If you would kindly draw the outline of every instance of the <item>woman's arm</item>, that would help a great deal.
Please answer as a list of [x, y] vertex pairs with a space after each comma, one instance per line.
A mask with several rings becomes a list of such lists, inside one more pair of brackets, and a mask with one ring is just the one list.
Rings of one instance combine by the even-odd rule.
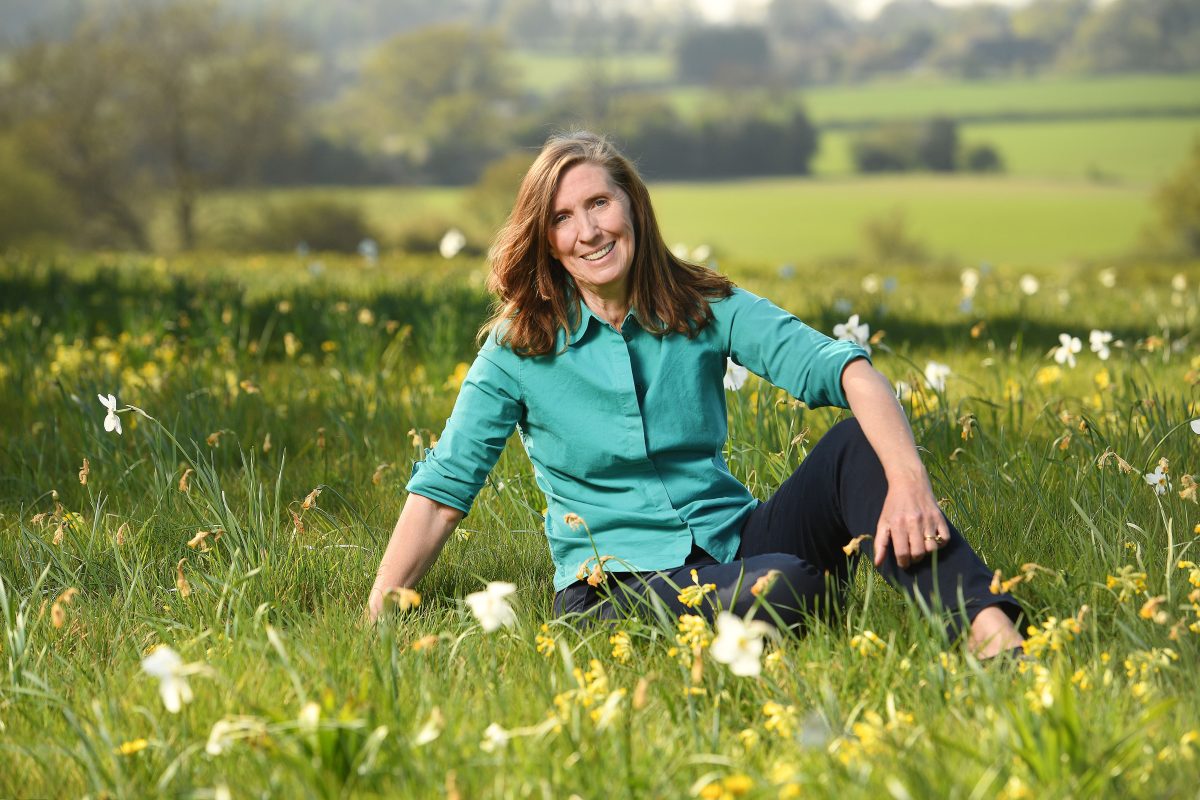
[[923, 558], [927, 553], [944, 546], [949, 539], [948, 527], [934, 496], [928, 474], [920, 459], [909, 423], [893, 392], [889, 381], [863, 358], [848, 364], [842, 374], [842, 385], [848, 402], [866, 437], [882, 464], [888, 484], [888, 491], [874, 539], [874, 564], [881, 565], [890, 542], [899, 565], [903, 568]]
[[417, 494], [410, 494], [404, 505], [379, 566], [373, 588], [371, 589], [366, 613], [369, 620], [374, 621], [382, 611], [387, 590], [402, 587], [413, 587], [434, 563], [446, 541], [464, 515], [459, 510]]

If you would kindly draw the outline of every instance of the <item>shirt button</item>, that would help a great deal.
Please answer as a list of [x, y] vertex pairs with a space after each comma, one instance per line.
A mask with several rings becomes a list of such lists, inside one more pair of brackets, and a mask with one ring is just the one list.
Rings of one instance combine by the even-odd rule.
[[622, 335], [623, 339], [627, 342], [631, 340], [632, 336], [631, 333], [627, 332], [623, 332]]

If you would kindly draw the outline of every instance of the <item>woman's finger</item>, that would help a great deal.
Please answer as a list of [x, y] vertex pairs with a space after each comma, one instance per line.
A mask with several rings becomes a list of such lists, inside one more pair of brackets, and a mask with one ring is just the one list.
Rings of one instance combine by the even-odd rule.
[[877, 568], [881, 566], [885, 558], [890, 538], [890, 529], [884, 526], [880, 526], [877, 530], [874, 539], [874, 564]]

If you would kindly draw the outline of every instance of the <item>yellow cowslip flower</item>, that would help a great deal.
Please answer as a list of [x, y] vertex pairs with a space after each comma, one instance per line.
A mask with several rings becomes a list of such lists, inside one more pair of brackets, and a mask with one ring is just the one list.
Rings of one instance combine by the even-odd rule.
[[1035, 374], [1035, 382], [1041, 387], [1045, 388], [1053, 385], [1061, 381], [1063, 373], [1061, 368], [1054, 365], [1040, 367]]
[[761, 596], [764, 592], [769, 592], [774, 583], [782, 573], [778, 570], [772, 569], [765, 574], [759, 577], [751, 587], [751, 594], [756, 597]]
[[453, 372], [446, 380], [443, 386], [446, 390], [458, 391], [460, 390], [466, 378], [470, 365], [465, 362], [459, 362], [456, 366]]
[[1200, 742], [1200, 730], [1193, 729], [1183, 734], [1179, 743], [1179, 751], [1182, 756], [1189, 761], [1194, 757], [1193, 750], [1194, 746]]
[[716, 584], [712, 583], [704, 584], [699, 584], [698, 574], [696, 569], [692, 569], [690, 572], [694, 585], [683, 588], [678, 596], [678, 600], [686, 607], [691, 608], [695, 608], [699, 606], [706, 595], [716, 590]]
[[1200, 503], [1197, 497], [1197, 491], [1200, 486], [1197, 482], [1194, 477], [1188, 474], [1180, 475], [1180, 481], [1182, 488], [1178, 493], [1181, 499], [1185, 500], [1189, 500], [1195, 503]]
[[1009, 403], [1018, 403], [1022, 401], [1023, 397], [1023, 392], [1021, 384], [1012, 378], [1007, 378], [1004, 385], [1003, 396], [1004, 400]]
[[684, 661], [685, 665], [689, 663], [689, 658], [694, 654], [704, 650], [711, 643], [712, 635], [711, 631], [703, 617], [698, 615], [685, 614], [680, 616], [677, 624], [678, 632], [675, 638], [681, 649], [679, 655]]
[[632, 652], [631, 640], [629, 634], [624, 631], [619, 631], [609, 636], [609, 642], [612, 647], [612, 656], [619, 664], [627, 664], [631, 658]]
[[1185, 569], [1189, 570], [1188, 580], [1191, 585], [1200, 589], [1200, 568], [1194, 562], [1182, 560], [1178, 562], [1177, 567], [1182, 570]]
[[1022, 645], [1024, 652], [1030, 656], [1037, 657], [1048, 651], [1057, 652], [1062, 650], [1082, 632], [1084, 619], [1089, 609], [1085, 604], [1075, 616], [1061, 620], [1054, 616], [1048, 617], [1041, 627], [1030, 625], [1027, 630], [1028, 636]]
[[291, 332], [284, 333], [283, 341], [286, 354], [289, 357], [294, 357], [299, 353], [303, 346], [301, 341]]
[[301, 505], [302, 510], [308, 510], [316, 504], [316, 501], [322, 491], [322, 487], [316, 487], [308, 494], [302, 502]]
[[375, 315], [369, 308], [363, 307], [358, 311], [357, 320], [361, 325], [370, 326], [375, 323]]
[[759, 743], [760, 739], [758, 731], [753, 728], [747, 728], [740, 731], [737, 735], [738, 740], [745, 750], [751, 750]]
[[860, 634], [853, 636], [850, 642], [851, 649], [855, 650], [859, 655], [865, 658], [881, 654], [887, 649], [887, 643], [872, 631], [865, 630]]
[[1144, 681], [1170, 666], [1174, 662], [1180, 660], [1178, 655], [1172, 648], [1154, 648], [1150, 650], [1140, 650], [1132, 652], [1124, 661], [1124, 665], [1127, 677]]
[[114, 753], [124, 756], [130, 756], [142, 751], [148, 747], [148, 740], [144, 738], [138, 738], [121, 743], [118, 747], [114, 749]]
[[784, 667], [783, 658], [783, 654], [781, 650], [775, 649], [765, 655], [763, 659], [763, 668], [770, 674], [780, 671]]
[[321, 343], [320, 348], [323, 353], [332, 353], [338, 351], [338, 346], [337, 342], [330, 340], [326, 340]]
[[863, 534], [853, 538], [842, 548], [844, 553], [848, 556], [860, 552], [861, 544], [865, 541], [873, 537], [869, 534]]
[[187, 562], [187, 558], [185, 557], [180, 559], [177, 565], [176, 578], [176, 587], [181, 598], [187, 598], [191, 593], [191, 587], [184, 574], [183, 565]]
[[436, 634], [430, 634], [421, 637], [413, 641], [409, 646], [410, 651], [418, 652], [429, 649], [435, 646], [439, 643], [440, 639]]
[[1167, 599], [1165, 595], [1160, 595], [1154, 597], [1148, 598], [1139, 611], [1139, 616], [1143, 619], [1150, 620], [1158, 624], [1166, 624], [1169, 620], [1169, 616], [1166, 611], [1161, 610], [1159, 607]]
[[1130, 565], [1124, 565], [1118, 570], [1117, 575], [1108, 575], [1106, 579], [1106, 587], [1111, 590], [1115, 589], [1119, 590], [1117, 601], [1123, 603], [1135, 596], [1144, 593], [1146, 586], [1146, 573], [1138, 572]]
[[786, 739], [792, 739], [797, 723], [797, 711], [794, 705], [783, 705], [775, 701], [768, 701], [763, 705], [762, 712], [766, 719], [764, 723], [765, 730], [774, 733], [780, 737]]
[[549, 628], [548, 624], [544, 623], [540, 627], [540, 632], [535, 638], [536, 651], [548, 658], [555, 652], [556, 646], [556, 641], [549, 633]]
[[413, 589], [405, 587], [398, 587], [390, 590], [385, 594], [385, 599], [393, 603], [400, 612], [404, 612], [419, 606], [421, 602], [421, 595]]

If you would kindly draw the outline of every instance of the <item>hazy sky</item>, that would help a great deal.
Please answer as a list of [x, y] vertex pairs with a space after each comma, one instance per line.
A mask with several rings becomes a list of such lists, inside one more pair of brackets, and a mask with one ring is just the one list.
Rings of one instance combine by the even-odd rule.
[[[723, 22], [730, 21], [738, 10], [743, 12], [767, 6], [770, 0], [695, 0], [703, 13], [713, 22]], [[837, 5], [851, 9], [863, 16], [870, 17], [891, 0], [832, 0]], [[943, 5], [966, 5], [983, 1], [981, 0], [934, 0]], [[1022, 5], [1029, 0], [989, 0], [992, 2], [1012, 6]]]

